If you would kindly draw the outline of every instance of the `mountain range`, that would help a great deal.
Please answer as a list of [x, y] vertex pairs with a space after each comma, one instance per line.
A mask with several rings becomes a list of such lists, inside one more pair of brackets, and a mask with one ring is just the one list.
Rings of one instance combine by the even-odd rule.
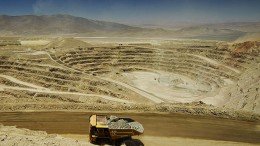
[[180, 28], [176, 30], [164, 28], [149, 28], [138, 26], [133, 26], [111, 22], [102, 21], [89, 19], [67, 15], [41, 15], [43, 16], [30, 15], [16, 16], [0, 15], [0, 35], [4, 36], [21, 35], [25, 36], [30, 35], [62, 35], [85, 36], [101, 36], [134, 37], [162, 37], [185, 38], [223, 38], [227, 37], [230, 39], [234, 39], [242, 36], [248, 33], [254, 32], [259, 32], [260, 28], [260, 22], [225, 23], [221, 24], [208, 24], [192, 26]]

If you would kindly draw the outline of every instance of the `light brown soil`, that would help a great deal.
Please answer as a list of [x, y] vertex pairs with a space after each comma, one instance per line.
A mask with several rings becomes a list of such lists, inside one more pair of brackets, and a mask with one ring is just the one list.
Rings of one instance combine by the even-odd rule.
[[[144, 134], [140, 136], [135, 136], [134, 139], [138, 139], [146, 145], [156, 145], [160, 143], [160, 145], [168, 145], [176, 141], [178, 145], [187, 144], [192, 144], [193, 142], [198, 145], [200, 142], [204, 145], [209, 144], [215, 144], [232, 145], [236, 144], [245, 145], [252, 145], [260, 143], [259, 138], [260, 135], [259, 122], [251, 122], [232, 120], [204, 117], [190, 116], [178, 114], [156, 114], [152, 113], [148, 114], [138, 113], [135, 114], [131, 113], [99, 113], [102, 114], [111, 114], [120, 117], [129, 117], [143, 124], [144, 128]], [[93, 113], [79, 112], [14, 112], [12, 113], [1, 113], [0, 118], [1, 122], [5, 125], [16, 125], [21, 128], [27, 128], [35, 130], [47, 131], [49, 133], [57, 133], [70, 138], [81, 140], [87, 142], [88, 138], [88, 117]], [[163, 140], [165, 141], [160, 141], [159, 139]]]
[[[187, 145], [198, 146], [238, 146], [256, 146], [260, 144], [258, 144], [238, 142], [223, 141], [198, 139], [187, 138], [175, 137], [169, 137], [151, 136], [139, 136], [134, 138], [141, 140], [145, 146], [173, 146], [171, 145], [178, 146], [183, 146]], [[77, 139], [79, 140], [86, 141], [86, 140], [88, 137], [88, 135], [84, 135], [68, 134], [62, 134], [62, 136], [69, 138]]]
[[[51, 42], [47, 45], [30, 43], [26, 45], [14, 44], [5, 45], [0, 47], [0, 111], [90, 111], [94, 112], [99, 111], [105, 112], [110, 111], [146, 112], [177, 113], [183, 113], [189, 115], [195, 115], [228, 118], [242, 120], [259, 121], [260, 117], [260, 100], [259, 96], [260, 84], [260, 74], [259, 70], [260, 66], [260, 46], [259, 42], [249, 42], [238, 44], [229, 44], [224, 42], [193, 40], [145, 40], [145, 42], [131, 41], [126, 41], [122, 46], [121, 42], [116, 41], [109, 44], [91, 44], [75, 39], [68, 39], [59, 38], [55, 39], [45, 39]], [[152, 137], [144, 137], [145, 141], [149, 141]], [[196, 140], [189, 141], [196, 143]], [[14, 43], [18, 40], [12, 40]]]
[[66, 146], [90, 146], [92, 145], [85, 141], [80, 141], [73, 139], [69, 138], [65, 138], [59, 135], [53, 134], [47, 134], [46, 132], [42, 131], [34, 131], [26, 129], [19, 129], [13, 126], [6, 126], [0, 125], [0, 145], [11, 146], [17, 145], [26, 146], [32, 145], [36, 146], [55, 146], [59, 145]]
[[[40, 131], [34, 131], [26, 129], [19, 129], [12, 126], [4, 126], [0, 125], [0, 144], [3, 145], [22, 145], [45, 146], [54, 146], [58, 145], [67, 146], [95, 146], [87, 141], [88, 135], [65, 134], [60, 135], [54, 134], [47, 134], [46, 132]], [[210, 145], [215, 146], [221, 145], [222, 146], [255, 146], [259, 144], [243, 143], [239, 142], [219, 141], [211, 140], [193, 139], [189, 138], [171, 137], [146, 136], [136, 137], [139, 139], [143, 142], [144, 145], [153, 146], [172, 146], [172, 144], [176, 145], [177, 146], [190, 145], [197, 146], [206, 146]]]

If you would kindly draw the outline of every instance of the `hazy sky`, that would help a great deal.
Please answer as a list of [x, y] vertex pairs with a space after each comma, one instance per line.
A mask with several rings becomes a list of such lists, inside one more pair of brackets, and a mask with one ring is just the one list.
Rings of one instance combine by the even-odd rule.
[[156, 24], [179, 23], [187, 22], [200, 23], [217, 23], [226, 22], [249, 21], [260, 21], [260, 0], [0, 0], [0, 14], [5, 15], [32, 15], [30, 14], [38, 15], [61, 14], [66, 14], [99, 20], [103, 20], [131, 24]]

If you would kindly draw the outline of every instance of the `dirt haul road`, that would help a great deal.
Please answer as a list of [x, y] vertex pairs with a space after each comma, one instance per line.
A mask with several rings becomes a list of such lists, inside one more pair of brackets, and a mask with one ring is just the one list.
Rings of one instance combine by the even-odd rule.
[[[235, 120], [221, 119], [205, 117], [194, 116], [175, 114], [159, 114], [145, 113], [147, 114], [138, 113], [134, 114], [130, 113], [112, 113], [119, 117], [129, 117], [134, 119], [143, 124], [145, 130], [144, 135], [154, 137], [163, 137], [170, 138], [174, 137], [187, 138], [210, 140], [233, 141], [233, 142], [260, 143], [260, 122], [237, 121]], [[19, 128], [27, 128], [33, 130], [37, 130], [46, 131], [49, 133], [65, 134], [86, 135], [88, 134], [88, 126], [89, 116], [93, 113], [79, 112], [2, 112], [0, 115], [0, 123], [11, 126], [15, 125]]]

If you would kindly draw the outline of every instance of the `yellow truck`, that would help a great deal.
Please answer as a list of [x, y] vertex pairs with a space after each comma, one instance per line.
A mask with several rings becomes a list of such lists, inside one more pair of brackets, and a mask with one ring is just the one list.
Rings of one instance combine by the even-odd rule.
[[108, 145], [123, 146], [143, 146], [143, 145], [140, 141], [132, 139], [132, 136], [136, 135], [140, 135], [144, 133], [144, 129], [142, 125], [138, 122], [134, 121], [133, 119], [127, 118], [120, 118], [113, 116], [108, 117], [105, 115], [91, 115], [90, 118], [89, 139], [90, 143], [99, 145], [110, 144]]

